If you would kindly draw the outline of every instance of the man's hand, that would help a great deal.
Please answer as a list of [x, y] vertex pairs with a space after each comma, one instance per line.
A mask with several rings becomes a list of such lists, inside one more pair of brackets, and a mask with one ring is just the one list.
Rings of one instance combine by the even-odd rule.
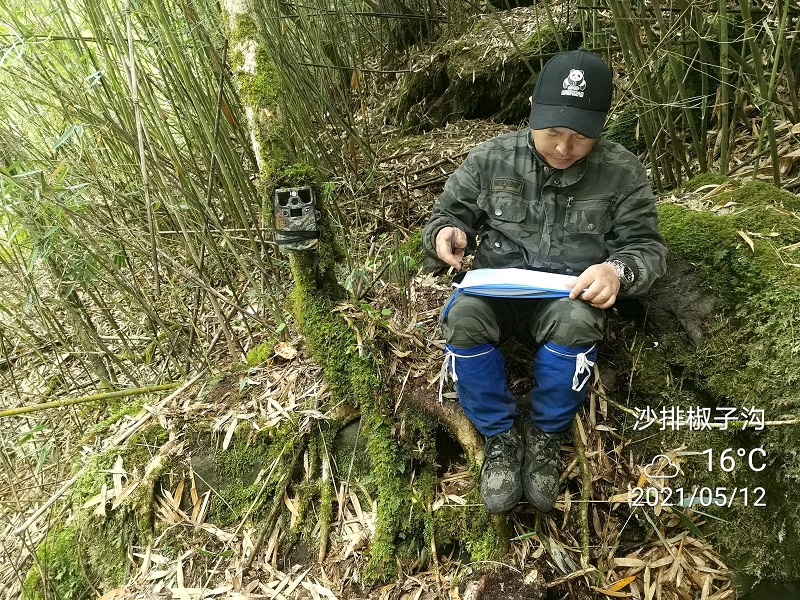
[[467, 238], [465, 232], [455, 227], [449, 226], [441, 229], [436, 236], [435, 245], [437, 256], [445, 263], [457, 269], [460, 269], [467, 245]]
[[570, 299], [578, 298], [590, 302], [593, 306], [604, 309], [610, 308], [614, 304], [621, 285], [615, 269], [611, 264], [603, 263], [590, 266], [573, 282], [565, 286], [571, 290]]

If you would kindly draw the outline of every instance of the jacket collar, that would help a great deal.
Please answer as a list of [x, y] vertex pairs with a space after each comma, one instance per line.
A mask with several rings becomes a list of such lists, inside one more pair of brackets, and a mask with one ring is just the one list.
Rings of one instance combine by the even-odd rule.
[[587, 156], [580, 159], [566, 169], [554, 169], [536, 149], [533, 143], [532, 136], [529, 129], [527, 136], [527, 144], [534, 158], [535, 166], [536, 170], [543, 170], [547, 176], [545, 180], [558, 173], [560, 181], [560, 185], [564, 186], [571, 185], [579, 181], [586, 172], [589, 156], [599, 151], [600, 137], [596, 142], [591, 151]]

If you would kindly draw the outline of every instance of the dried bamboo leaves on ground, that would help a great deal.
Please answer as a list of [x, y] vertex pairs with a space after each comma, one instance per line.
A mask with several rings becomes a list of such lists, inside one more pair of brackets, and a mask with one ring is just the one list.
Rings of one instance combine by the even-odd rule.
[[[283, 497], [286, 520], [267, 534], [248, 572], [242, 568], [253, 555], [258, 526], [243, 519], [228, 525], [215, 524], [209, 517], [213, 490], [203, 489], [185, 456], [188, 450], [183, 437], [188, 422], [208, 421], [215, 447], [230, 447], [235, 433], [243, 427], [253, 432], [293, 420], [326, 417], [308, 410], [306, 400], [322, 401], [329, 396], [319, 368], [305, 360], [302, 340], [277, 348], [269, 363], [217, 380], [206, 380], [143, 409], [145, 420], [163, 427], [169, 441], [152, 450], [151, 460], [135, 468], [119, 457], [104, 475], [105, 485], [82, 505], [100, 520], [116, 511], [163, 459], [174, 458], [188, 467], [154, 488], [153, 517], [160, 534], [149, 547], [131, 547], [131, 573], [124, 587], [104, 595], [109, 598], [247, 598], [487, 598], [485, 590], [500, 584], [514, 597], [535, 597], [550, 587], [612, 597], [653, 598], [732, 598], [726, 570], [708, 543], [688, 533], [683, 519], [653, 514], [653, 524], [648, 530], [628, 508], [629, 487], [637, 485], [643, 466], [629, 463], [621, 441], [612, 435], [614, 423], [606, 420], [601, 395], [593, 394], [593, 422], [584, 416], [586, 454], [594, 480], [589, 513], [594, 567], [581, 565], [579, 510], [582, 498], [572, 445], [565, 446], [566, 487], [554, 513], [538, 521], [534, 512], [522, 504], [510, 517], [517, 536], [503, 565], [469, 563], [456, 547], [440, 548], [435, 569], [400, 574], [393, 584], [362, 591], [358, 578], [367, 558], [376, 518], [376, 501], [358, 480], [334, 481], [336, 495], [327, 558], [321, 563], [301, 544], [288, 549], [286, 533], [299, 513], [294, 491]], [[422, 393], [436, 395], [441, 346], [437, 333], [438, 309], [450, 291], [447, 283], [420, 274], [411, 278], [408, 292], [412, 309], [404, 312], [388, 289], [372, 300], [374, 310], [343, 304], [338, 310], [366, 345], [390, 348], [387, 381], [401, 403], [403, 386], [414, 386]], [[457, 459], [442, 476], [430, 509], [435, 518], [438, 510], [467, 508], [466, 497], [474, 484], [472, 473]], [[110, 426], [96, 452], [129, 438], [144, 425], [138, 414]], [[13, 574], [6, 570], [2, 580], [14, 589]], [[43, 532], [47, 525], [44, 518], [32, 526]], [[176, 549], [176, 531], [182, 544]]]

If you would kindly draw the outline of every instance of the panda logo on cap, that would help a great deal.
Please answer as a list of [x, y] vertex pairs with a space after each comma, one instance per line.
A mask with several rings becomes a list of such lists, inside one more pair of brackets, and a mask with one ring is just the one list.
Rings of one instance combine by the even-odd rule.
[[583, 97], [586, 86], [586, 82], [584, 78], [584, 71], [577, 69], [571, 69], [568, 75], [563, 82], [563, 89], [560, 95], [567, 95], [579, 97]]

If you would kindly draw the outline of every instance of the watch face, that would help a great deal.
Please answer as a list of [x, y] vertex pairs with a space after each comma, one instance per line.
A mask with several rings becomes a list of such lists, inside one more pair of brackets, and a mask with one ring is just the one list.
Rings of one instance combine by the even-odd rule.
[[622, 276], [628, 284], [632, 283], [634, 278], [633, 271], [628, 266], [623, 263], [622, 274]]
[[614, 267], [623, 289], [627, 289], [633, 282], [634, 277], [632, 269], [630, 269], [623, 261], [615, 260], [610, 262]]

